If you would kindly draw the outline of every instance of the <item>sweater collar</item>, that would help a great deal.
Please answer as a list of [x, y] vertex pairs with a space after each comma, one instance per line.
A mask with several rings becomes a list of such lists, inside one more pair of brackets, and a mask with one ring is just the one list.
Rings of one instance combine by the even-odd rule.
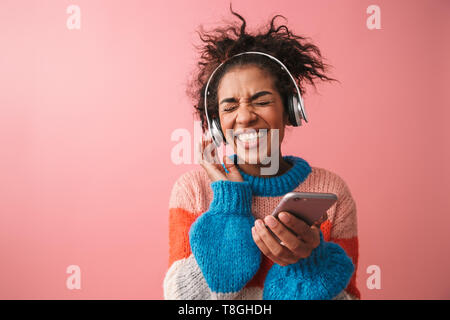
[[[307, 161], [299, 157], [291, 156], [283, 156], [283, 159], [292, 165], [292, 167], [288, 171], [283, 174], [278, 176], [268, 177], [253, 176], [245, 173], [238, 167], [239, 170], [244, 180], [249, 182], [251, 186], [253, 195], [258, 196], [273, 196], [271, 197], [281, 196], [292, 191], [301, 183], [306, 179], [311, 171], [311, 168]], [[238, 156], [234, 155], [232, 156], [235, 158]]]

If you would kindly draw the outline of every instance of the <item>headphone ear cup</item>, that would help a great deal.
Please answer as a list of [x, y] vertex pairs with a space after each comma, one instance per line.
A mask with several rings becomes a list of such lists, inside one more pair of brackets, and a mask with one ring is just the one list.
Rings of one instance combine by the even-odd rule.
[[217, 147], [219, 147], [222, 142], [226, 141], [222, 132], [219, 120], [216, 118], [214, 119], [212, 119], [211, 128], [211, 135], [213, 140]]
[[285, 98], [288, 115], [288, 119], [291, 125], [294, 126], [299, 126], [299, 122], [297, 121], [298, 117], [297, 99], [295, 95], [288, 95], [286, 99]]
[[307, 119], [306, 111], [304, 107], [304, 104], [302, 96], [300, 96], [300, 102], [297, 97], [296, 95], [295, 98], [297, 103], [296, 106], [297, 106], [296, 109], [298, 113], [298, 117], [300, 124], [298, 125], [301, 125], [301, 119], [302, 119], [306, 122], [308, 122], [308, 117]]

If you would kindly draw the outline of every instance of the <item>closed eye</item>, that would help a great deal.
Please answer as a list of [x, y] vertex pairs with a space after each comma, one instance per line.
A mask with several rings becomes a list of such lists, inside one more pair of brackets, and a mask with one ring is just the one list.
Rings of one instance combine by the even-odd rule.
[[230, 106], [225, 106], [227, 107], [223, 108], [223, 111], [228, 112], [232, 111], [237, 108], [237, 106], [233, 106], [234, 105]]
[[[228, 105], [230, 106], [225, 106], [223, 109], [224, 112], [230, 112], [234, 110], [239, 107], [236, 105]], [[274, 101], [261, 101], [259, 102], [254, 102], [253, 104], [257, 106], [264, 106], [272, 103]]]

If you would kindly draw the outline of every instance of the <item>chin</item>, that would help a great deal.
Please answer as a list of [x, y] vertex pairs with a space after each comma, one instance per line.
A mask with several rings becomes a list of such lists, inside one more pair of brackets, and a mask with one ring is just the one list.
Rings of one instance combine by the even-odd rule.
[[255, 148], [249, 149], [236, 147], [234, 150], [238, 157], [238, 163], [252, 164], [259, 165], [263, 165], [267, 164], [267, 161], [270, 157], [270, 148], [265, 147], [259, 148]]

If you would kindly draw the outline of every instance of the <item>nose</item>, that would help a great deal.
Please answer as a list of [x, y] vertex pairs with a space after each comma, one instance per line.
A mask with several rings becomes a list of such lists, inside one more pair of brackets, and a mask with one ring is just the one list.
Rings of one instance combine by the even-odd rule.
[[251, 105], [247, 104], [243, 104], [238, 108], [236, 118], [236, 123], [237, 123], [243, 126], [246, 126], [251, 123], [257, 120], [257, 116], [253, 111]]

